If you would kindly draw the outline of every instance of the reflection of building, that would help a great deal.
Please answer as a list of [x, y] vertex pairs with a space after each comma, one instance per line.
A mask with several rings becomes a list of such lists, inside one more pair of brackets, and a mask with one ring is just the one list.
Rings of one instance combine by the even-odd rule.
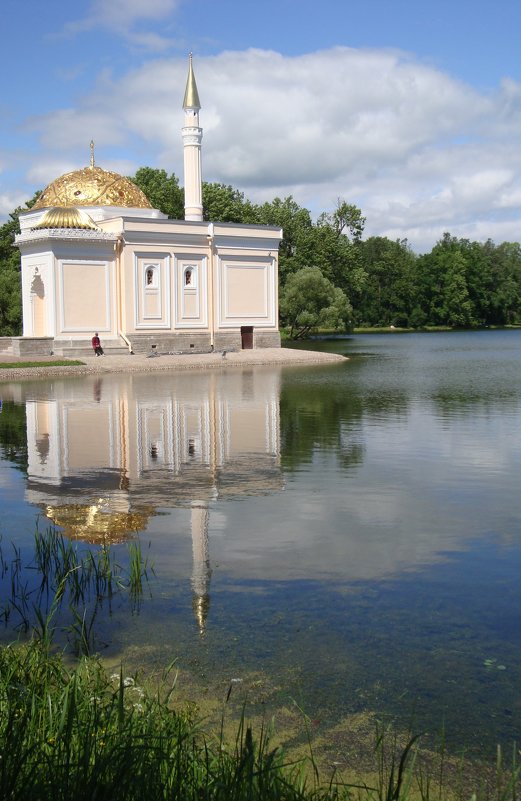
[[212, 372], [187, 376], [155, 375], [152, 386], [148, 375], [132, 375], [127, 378], [88, 378], [80, 382], [61, 381], [47, 387], [45, 397], [26, 399], [28, 454], [27, 500], [41, 507], [48, 519], [62, 528], [67, 536], [91, 542], [120, 541], [146, 529], [151, 516], [159, 509], [183, 505], [191, 510], [194, 610], [202, 632], [209, 602], [210, 563], [208, 533], [211, 504], [223, 499], [255, 494], [267, 494], [282, 488], [279, 449], [279, 396], [278, 373], [246, 370], [220, 374]]
[[60, 176], [47, 187], [32, 208], [20, 215], [21, 232], [16, 241], [22, 256], [23, 337], [11, 339], [14, 353], [91, 354], [91, 335], [98, 331], [106, 351], [175, 351], [186, 352], [279, 346], [277, 278], [278, 247], [282, 234], [281, 228], [203, 221], [201, 159], [202, 130], [199, 126], [200, 103], [191, 60], [183, 105], [185, 114], [183, 135], [185, 199], [185, 220], [171, 220], [151, 205], [141, 190], [126, 178], [95, 166], [93, 143], [90, 166]]

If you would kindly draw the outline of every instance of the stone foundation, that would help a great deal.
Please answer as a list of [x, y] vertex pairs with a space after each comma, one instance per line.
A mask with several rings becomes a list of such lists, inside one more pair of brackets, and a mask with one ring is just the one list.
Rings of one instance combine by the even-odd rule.
[[[80, 339], [55, 339], [51, 337], [0, 337], [0, 353], [31, 357], [54, 355], [58, 357], [82, 358], [94, 356], [90, 338]], [[147, 333], [128, 334], [133, 353], [148, 355], [153, 352], [168, 354], [211, 353], [210, 332], [184, 333]], [[217, 352], [223, 351], [237, 352], [242, 350], [241, 331], [215, 332], [213, 349]], [[280, 333], [253, 330], [253, 349], [280, 348]], [[101, 343], [106, 355], [124, 355], [129, 353], [129, 347], [122, 338], [102, 340]]]
[[15, 356], [47, 356], [53, 354], [53, 337], [11, 337], [11, 347], [10, 352]]
[[254, 349], [271, 348], [281, 348], [281, 338], [279, 332], [270, 332], [258, 331], [254, 329]]
[[137, 354], [149, 354], [154, 351], [158, 353], [208, 353], [211, 349], [209, 332], [193, 333], [160, 333], [136, 333], [127, 335], [132, 345], [133, 352]]
[[214, 339], [214, 351], [241, 351], [241, 337], [240, 332], [215, 332]]

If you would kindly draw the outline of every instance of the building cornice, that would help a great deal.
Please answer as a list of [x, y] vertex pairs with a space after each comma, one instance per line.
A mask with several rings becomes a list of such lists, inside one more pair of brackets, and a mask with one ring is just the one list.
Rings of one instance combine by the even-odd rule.
[[39, 229], [41, 230], [27, 231], [15, 236], [15, 246], [48, 240], [58, 241], [79, 242], [86, 244], [95, 244], [99, 242], [105, 243], [110, 242], [116, 243], [120, 235], [111, 232], [107, 232], [77, 229]]

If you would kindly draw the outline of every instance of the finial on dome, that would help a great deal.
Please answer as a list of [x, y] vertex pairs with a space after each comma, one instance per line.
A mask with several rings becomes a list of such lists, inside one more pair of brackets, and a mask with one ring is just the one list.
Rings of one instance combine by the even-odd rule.
[[189, 55], [189, 68], [183, 104], [183, 109], [195, 109], [199, 110], [201, 106], [193, 70], [192, 57], [192, 52]]
[[90, 167], [94, 169], [95, 164], [94, 151], [94, 140], [91, 140], [90, 145], [90, 149], [91, 153], [90, 158]]

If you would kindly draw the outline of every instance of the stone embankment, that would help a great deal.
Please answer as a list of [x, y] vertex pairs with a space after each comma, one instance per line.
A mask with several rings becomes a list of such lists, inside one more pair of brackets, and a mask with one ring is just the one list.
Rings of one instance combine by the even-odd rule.
[[[0, 368], [0, 381], [9, 381], [27, 378], [49, 378], [58, 375], [78, 375], [116, 373], [218, 369], [259, 365], [268, 366], [316, 365], [345, 362], [346, 358], [341, 355], [286, 348], [268, 348], [270, 349], [244, 350], [233, 352], [177, 355], [169, 354], [160, 354], [151, 356], [137, 355], [110, 355], [102, 357], [89, 356], [82, 365], [27, 367], [16, 367], [15, 365], [32, 360], [27, 357], [22, 358], [2, 353], [0, 357], [0, 361], [4, 363], [12, 362], [13, 368]], [[37, 362], [56, 362], [56, 356], [34, 357]]]

